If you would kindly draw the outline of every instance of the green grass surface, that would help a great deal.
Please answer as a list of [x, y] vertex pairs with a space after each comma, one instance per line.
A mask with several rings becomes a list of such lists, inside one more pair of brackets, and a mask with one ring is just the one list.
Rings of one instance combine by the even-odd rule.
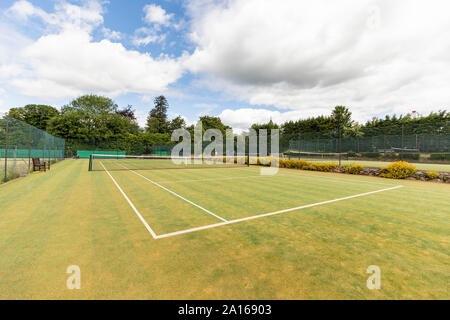
[[[236, 219], [401, 185], [403, 188], [262, 218], [156, 240], [150, 234], [138, 218], [106, 172], [88, 172], [86, 160], [68, 160], [53, 167], [50, 172], [36, 174], [0, 187], [0, 299], [318, 299], [449, 299], [448, 278], [450, 271], [450, 209], [449, 205], [450, 185], [281, 169], [277, 176], [261, 177], [257, 168], [138, 171], [142, 175], [226, 219]], [[131, 172], [114, 170], [111, 174], [148, 223], [158, 235], [219, 222], [221, 221]], [[66, 285], [68, 265], [81, 266], [82, 290], [67, 290]], [[382, 273], [381, 290], [371, 291], [366, 286], [368, 265], [379, 265]]]
[[[391, 163], [395, 161], [386, 161], [354, 160], [342, 160], [342, 165], [345, 166], [351, 165], [358, 164], [362, 165], [366, 167], [382, 168], [386, 167]], [[426, 163], [416, 163], [410, 160], [404, 160], [414, 164], [418, 170], [425, 170], [446, 172], [450, 172], [450, 164]], [[340, 160], [333, 159], [327, 160], [329, 159], [305, 159], [301, 159], [311, 162], [320, 163], [334, 163], [338, 164]], [[298, 159], [293, 157], [292, 159]]]

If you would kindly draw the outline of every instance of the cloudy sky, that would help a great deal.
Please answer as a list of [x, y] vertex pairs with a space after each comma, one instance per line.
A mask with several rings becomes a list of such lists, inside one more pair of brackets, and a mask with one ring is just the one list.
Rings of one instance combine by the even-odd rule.
[[183, 115], [190, 123], [202, 115], [218, 115], [228, 124], [237, 129], [245, 129], [252, 123], [272, 120], [280, 122], [329, 113], [335, 105], [346, 105], [352, 110], [355, 118], [362, 121], [392, 113], [407, 113], [416, 109], [420, 114], [450, 108], [450, 0], [236, 0], [165, 0], [155, 1], [133, 0], [0, 0], [0, 112], [30, 103], [49, 104], [60, 107], [79, 95], [92, 93], [110, 96], [122, 107], [133, 104], [142, 125], [156, 95], [165, 94], [170, 104], [170, 116]]

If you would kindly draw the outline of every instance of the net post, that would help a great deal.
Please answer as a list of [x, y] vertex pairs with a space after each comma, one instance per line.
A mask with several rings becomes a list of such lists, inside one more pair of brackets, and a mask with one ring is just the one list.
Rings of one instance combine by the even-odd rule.
[[247, 157], [247, 167], [250, 167], [250, 152], [248, 152]]
[[89, 159], [89, 167], [88, 171], [92, 171], [93, 154], [90, 154]]

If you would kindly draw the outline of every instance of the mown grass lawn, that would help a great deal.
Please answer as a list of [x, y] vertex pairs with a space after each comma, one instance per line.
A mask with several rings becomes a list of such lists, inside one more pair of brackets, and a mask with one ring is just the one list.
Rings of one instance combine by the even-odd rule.
[[[0, 299], [449, 299], [448, 278], [450, 271], [450, 185], [410, 181], [398, 181], [367, 177], [282, 169], [270, 186], [261, 179], [224, 180], [229, 177], [255, 173], [250, 171], [219, 171], [224, 179], [208, 182], [208, 175], [219, 175], [218, 171], [199, 170], [144, 171], [140, 173], [205, 206], [230, 218], [248, 216], [253, 208], [256, 214], [269, 212], [279, 207], [327, 200], [401, 184], [403, 188], [323, 205], [288, 213], [158, 240], [153, 239], [105, 172], [87, 172], [87, 161], [67, 160], [53, 167], [50, 172], [36, 174], [0, 187]], [[161, 233], [214, 222], [207, 216], [201, 216], [183, 203], [129, 172], [111, 172], [144, 216]], [[381, 267], [381, 290], [371, 291], [366, 288], [366, 270], [371, 264]], [[66, 285], [68, 265], [78, 265], [81, 269], [81, 290], [67, 290]], [[178, 183], [193, 176], [192, 171], [197, 171], [204, 182]], [[246, 192], [235, 193], [233, 187]]]

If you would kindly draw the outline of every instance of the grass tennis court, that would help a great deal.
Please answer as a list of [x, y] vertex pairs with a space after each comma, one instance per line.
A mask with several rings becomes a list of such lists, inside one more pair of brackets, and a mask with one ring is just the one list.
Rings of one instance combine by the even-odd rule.
[[[449, 185], [281, 169], [276, 176], [260, 176], [258, 167], [219, 168], [194, 170], [88, 171], [88, 160], [67, 160], [57, 165], [48, 173], [35, 174], [0, 187], [0, 299], [314, 299], [431, 299], [449, 299], [448, 289], [450, 229]], [[70, 265], [80, 265], [82, 276], [82, 290], [66, 290], [66, 268]], [[368, 265], [379, 265], [382, 271], [382, 290], [370, 291], [366, 286]]]

